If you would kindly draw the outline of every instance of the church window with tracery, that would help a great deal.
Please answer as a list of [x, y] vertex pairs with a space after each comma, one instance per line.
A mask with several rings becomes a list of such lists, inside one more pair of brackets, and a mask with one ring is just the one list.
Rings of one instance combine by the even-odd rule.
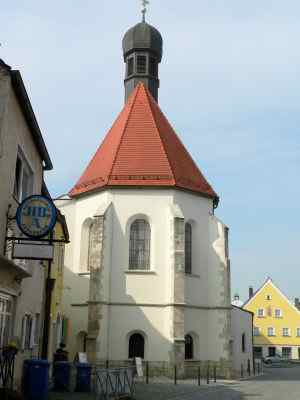
[[132, 224], [130, 230], [130, 244], [129, 265], [129, 269], [136, 270], [150, 270], [150, 249], [151, 231], [149, 223], [145, 220], [141, 219], [136, 219]]
[[192, 272], [192, 227], [190, 223], [186, 223], [185, 226], [185, 273], [187, 274], [191, 274]]

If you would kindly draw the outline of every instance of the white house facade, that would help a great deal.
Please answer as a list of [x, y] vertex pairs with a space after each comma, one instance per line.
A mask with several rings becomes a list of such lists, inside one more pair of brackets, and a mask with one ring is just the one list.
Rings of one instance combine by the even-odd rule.
[[242, 375], [246, 377], [250, 374], [253, 374], [253, 313], [243, 309], [237, 306], [233, 305], [231, 313], [231, 322], [232, 344], [233, 375], [239, 377]]

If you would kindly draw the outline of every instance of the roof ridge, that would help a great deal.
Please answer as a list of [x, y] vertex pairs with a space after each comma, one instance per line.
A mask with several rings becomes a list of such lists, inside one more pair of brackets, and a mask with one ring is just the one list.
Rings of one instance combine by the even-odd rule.
[[[189, 158], [189, 161], [191, 161], [194, 167], [198, 172], [201, 177], [205, 182], [210, 189], [214, 192], [212, 188], [212, 186], [207, 180], [198, 166], [191, 155], [179, 136], [174, 129], [172, 125], [169, 121], [167, 117], [164, 113], [159, 106], [148, 92], [146, 89], [147, 94], [150, 99], [150, 105], [152, 110], [152, 105], [154, 106], [155, 105], [167, 123], [172, 132], [176, 137], [186, 154]], [[175, 175], [173, 165], [170, 159], [166, 150], [165, 149], [165, 143], [161, 136], [160, 131], [157, 129], [159, 133], [165, 153], [167, 154], [167, 158], [171, 169], [173, 174], [173, 178], [175, 182], [175, 186], [176, 186], [176, 182], [177, 176]], [[217, 196], [216, 192], [214, 196]], [[156, 123], [154, 116], [153, 117]]]
[[[150, 107], [151, 113], [150, 113], [154, 123], [155, 127], [156, 130], [160, 139], [160, 142], [163, 150], [166, 157], [172, 174], [172, 178], [174, 182], [174, 186], [176, 185], [176, 181], [175, 176], [173, 169], [172, 164], [170, 161], [169, 157], [164, 144], [164, 141], [162, 140], [160, 132], [157, 126], [157, 122], [154, 116], [152, 106], [152, 99], [150, 93], [146, 88], [143, 84], [143, 86], [148, 100], [148, 103]], [[157, 104], [158, 108], [160, 107]]]
[[137, 95], [140, 89], [140, 85], [137, 85], [135, 92], [132, 95], [133, 99], [127, 117], [126, 122], [124, 125], [120, 140], [116, 150], [115, 154], [110, 171], [107, 178], [107, 184], [109, 180], [111, 175], [114, 168], [117, 157], [119, 151], [123, 140], [124, 134], [126, 130], [132, 111], [137, 97]]

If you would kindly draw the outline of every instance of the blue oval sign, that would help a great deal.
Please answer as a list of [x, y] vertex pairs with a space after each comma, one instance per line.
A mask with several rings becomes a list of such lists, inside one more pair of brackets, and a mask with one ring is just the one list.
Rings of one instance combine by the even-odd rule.
[[49, 234], [54, 228], [56, 222], [57, 216], [57, 212], [56, 208], [51, 199], [40, 195], [34, 195], [25, 199], [20, 205], [17, 210], [16, 219], [18, 226], [23, 233], [27, 236], [33, 238], [40, 238], [45, 236]]

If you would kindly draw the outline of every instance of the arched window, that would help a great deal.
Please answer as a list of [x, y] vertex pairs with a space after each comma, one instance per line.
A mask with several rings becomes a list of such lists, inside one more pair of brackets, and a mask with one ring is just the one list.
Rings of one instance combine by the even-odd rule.
[[129, 339], [129, 359], [132, 359], [136, 357], [144, 358], [145, 350], [145, 344], [144, 337], [139, 333], [134, 333], [136, 334], [132, 334]]
[[150, 270], [150, 244], [151, 232], [149, 223], [145, 220], [141, 219], [136, 219], [132, 224], [130, 230], [130, 240], [129, 269], [135, 270]]
[[84, 221], [84, 222], [82, 226], [81, 239], [80, 260], [80, 271], [83, 272], [89, 272], [90, 270], [90, 264], [91, 242], [91, 234], [93, 219], [89, 218]]
[[191, 274], [192, 272], [192, 226], [190, 223], [186, 223], [185, 226], [185, 273], [187, 274]]
[[193, 339], [191, 335], [186, 335], [185, 338], [185, 359], [188, 360], [192, 360], [194, 357], [194, 344]]

